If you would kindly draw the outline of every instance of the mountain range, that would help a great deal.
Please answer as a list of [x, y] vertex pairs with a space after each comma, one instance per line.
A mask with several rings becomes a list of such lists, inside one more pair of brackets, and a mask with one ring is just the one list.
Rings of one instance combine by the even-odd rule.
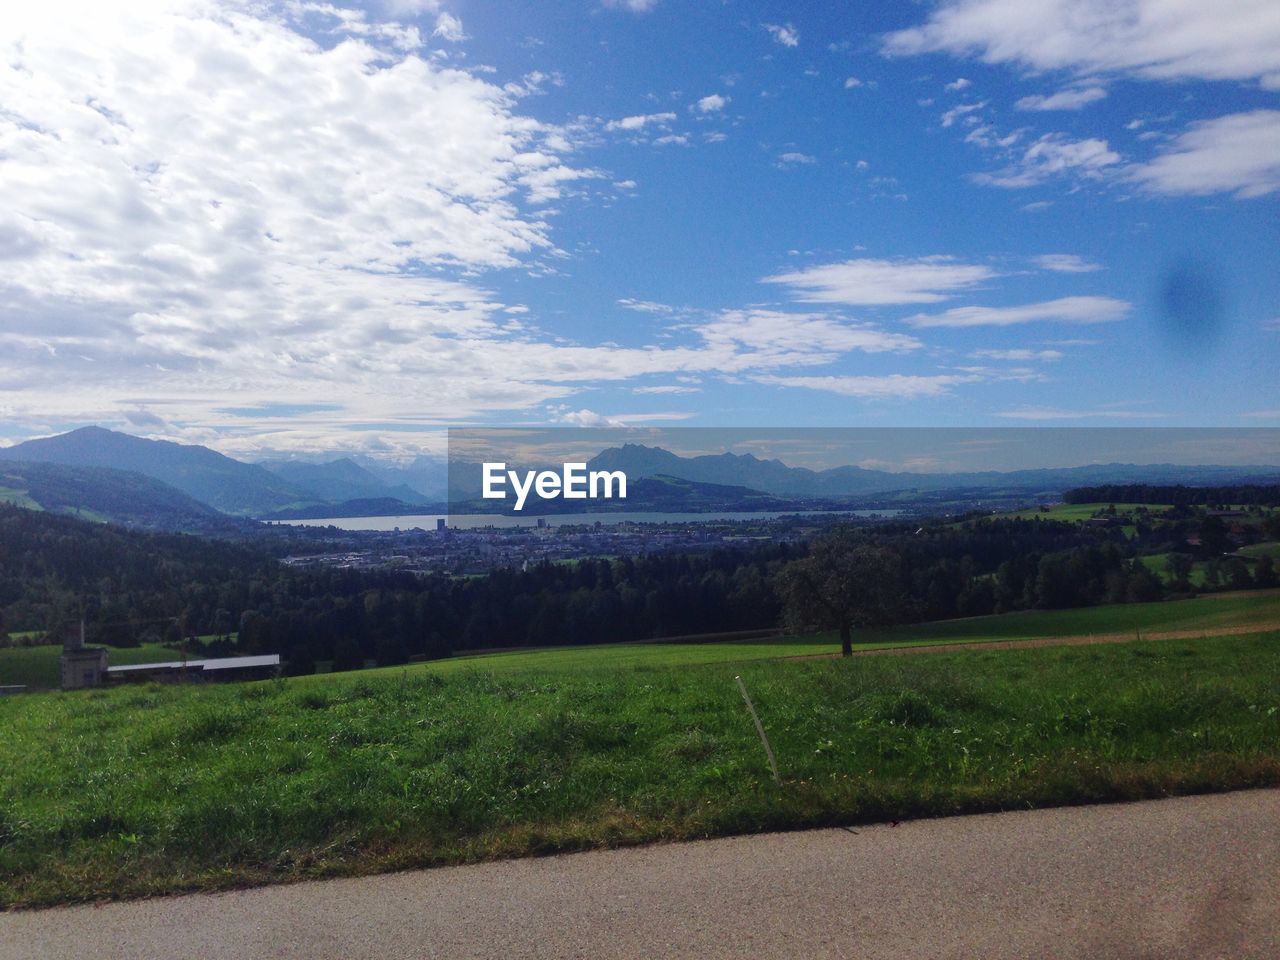
[[250, 521], [231, 517], [158, 480], [136, 473], [101, 467], [82, 467], [43, 462], [0, 462], [0, 501], [27, 508], [145, 529], [202, 533], [244, 533], [250, 526]]
[[46, 463], [72, 468], [94, 468], [122, 471], [149, 479], [147, 484], [135, 480], [137, 503], [132, 512], [176, 516], [163, 502], [169, 494], [159, 495], [156, 482], [218, 513], [240, 517], [261, 517], [285, 511], [319, 507], [364, 499], [392, 500], [407, 508], [426, 503], [424, 495], [403, 484], [393, 485], [347, 458], [324, 463], [277, 460], [256, 464], [242, 462], [203, 446], [148, 439], [92, 426], [55, 436], [27, 441], [0, 450], [0, 463]]
[[[245, 463], [202, 446], [146, 439], [97, 427], [85, 428], [0, 449], [0, 500], [136, 524], [168, 526], [173, 529], [211, 529], [224, 516], [257, 518], [411, 514], [439, 509], [443, 484], [443, 462], [425, 456], [403, 467], [341, 457], [324, 463], [286, 460]], [[1058, 495], [1073, 487], [1118, 483], [1209, 485], [1280, 482], [1280, 467], [1104, 464], [1067, 468], [935, 474], [899, 473], [846, 466], [817, 471], [751, 455], [725, 454], [683, 457], [659, 447], [627, 444], [604, 450], [588, 462], [589, 470], [623, 470], [632, 486], [624, 508], [635, 510], [693, 511], [759, 509], [829, 508], [892, 495], [901, 503], [917, 495], [928, 500], [948, 491], [985, 491], [1041, 498]], [[449, 472], [453, 500], [479, 512], [495, 512], [496, 505], [479, 497], [480, 464], [454, 463]], [[566, 504], [543, 502], [533, 509], [562, 511]]]
[[684, 458], [662, 448], [633, 444], [605, 449], [588, 463], [589, 470], [623, 470], [628, 477], [675, 476], [699, 482], [737, 485], [782, 497], [843, 497], [903, 491], [939, 491], [969, 488], [1061, 491], [1072, 487], [1110, 483], [1149, 483], [1207, 485], [1233, 482], [1245, 479], [1275, 482], [1280, 476], [1280, 466], [1191, 466], [1170, 464], [1144, 465], [1114, 463], [1065, 468], [1049, 468], [1004, 472], [915, 473], [880, 471], [845, 465], [821, 471], [790, 466], [777, 459], [763, 460], [751, 454], [725, 453]]
[[259, 465], [312, 497], [329, 502], [340, 502], [353, 500], [393, 498], [409, 505], [425, 503], [427, 499], [422, 493], [403, 482], [393, 484], [348, 457], [320, 463], [290, 460], [263, 460]]

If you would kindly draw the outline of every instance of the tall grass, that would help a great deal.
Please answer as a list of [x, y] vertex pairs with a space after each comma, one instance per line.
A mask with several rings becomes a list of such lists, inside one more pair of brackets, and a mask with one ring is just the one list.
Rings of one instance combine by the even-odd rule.
[[[419, 669], [373, 678], [351, 675], [209, 687], [141, 687], [9, 698], [0, 707], [0, 905], [17, 906], [236, 885], [673, 838], [1101, 800], [1280, 783], [1280, 632], [1256, 636], [1075, 648], [949, 653], [924, 657], [492, 672], [475, 669], [442, 674]], [[778, 757], [784, 784], [775, 787], [757, 735], [733, 679], [744, 676]]]

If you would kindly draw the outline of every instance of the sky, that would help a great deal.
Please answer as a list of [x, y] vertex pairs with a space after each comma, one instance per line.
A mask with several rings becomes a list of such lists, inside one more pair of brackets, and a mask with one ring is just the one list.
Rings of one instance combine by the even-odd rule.
[[0, 445], [94, 423], [146, 436], [206, 444], [236, 456], [368, 454], [401, 458], [441, 447], [444, 427], [479, 425], [762, 427], [1280, 426], [1280, 6], [1272, 0], [952, 0], [915, 4], [795, 4], [661, 0], [370, 0], [366, 3], [244, 0], [48, 1], [5, 11], [0, 34]]

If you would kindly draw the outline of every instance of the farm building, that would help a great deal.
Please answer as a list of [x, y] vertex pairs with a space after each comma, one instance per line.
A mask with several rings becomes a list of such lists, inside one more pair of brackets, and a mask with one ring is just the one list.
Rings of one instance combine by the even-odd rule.
[[137, 682], [225, 682], [264, 679], [276, 676], [280, 672], [281, 660], [279, 654], [208, 659], [194, 659], [131, 665], [108, 666], [108, 652], [105, 648], [86, 646], [82, 626], [80, 632], [65, 639], [60, 660], [62, 689], [98, 687], [108, 683]]
[[106, 673], [107, 682], [145, 682], [149, 681], [168, 682], [224, 682], [273, 678], [279, 671], [282, 658], [277, 654], [265, 655], [164, 662], [108, 667]]

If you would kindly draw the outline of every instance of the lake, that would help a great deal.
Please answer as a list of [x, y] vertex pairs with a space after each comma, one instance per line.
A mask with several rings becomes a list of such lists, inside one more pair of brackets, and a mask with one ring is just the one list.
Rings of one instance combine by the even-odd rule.
[[278, 524], [314, 527], [332, 526], [342, 530], [386, 532], [415, 529], [434, 530], [438, 520], [444, 520], [452, 529], [478, 529], [486, 527], [514, 528], [536, 526], [540, 519], [548, 526], [640, 523], [664, 524], [721, 521], [756, 521], [788, 516], [824, 518], [842, 516], [856, 516], [862, 518], [885, 518], [900, 515], [899, 510], [856, 510], [852, 511], [803, 511], [691, 513], [629, 512], [515, 516], [482, 514], [468, 515], [417, 515], [310, 519], [274, 521]]

